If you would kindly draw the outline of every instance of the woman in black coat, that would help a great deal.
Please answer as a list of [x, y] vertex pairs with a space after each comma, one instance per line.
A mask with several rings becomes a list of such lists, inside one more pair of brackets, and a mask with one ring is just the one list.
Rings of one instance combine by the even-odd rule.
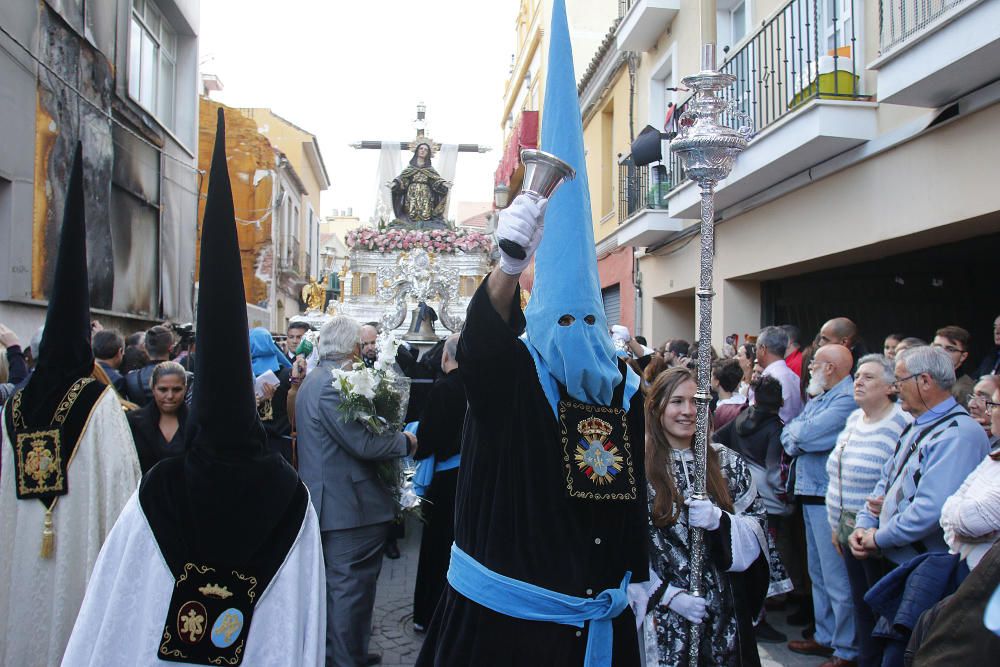
[[154, 400], [142, 408], [128, 413], [127, 417], [133, 436], [143, 475], [160, 460], [182, 454], [184, 450], [184, 431], [187, 415], [185, 399], [187, 387], [187, 373], [180, 364], [173, 362], [163, 362], [154, 369], [151, 379], [151, 384]]

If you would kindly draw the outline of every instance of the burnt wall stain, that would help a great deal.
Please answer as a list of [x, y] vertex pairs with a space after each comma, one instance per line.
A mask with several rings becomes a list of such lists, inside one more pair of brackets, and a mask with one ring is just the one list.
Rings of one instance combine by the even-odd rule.
[[[82, 28], [82, 2], [64, 1], [41, 11], [39, 49], [41, 59], [56, 75], [43, 68], [38, 69], [36, 134], [32, 296], [44, 300], [50, 292], [69, 171], [77, 140], [83, 143], [88, 255], [88, 268], [92, 307], [111, 309], [114, 287], [114, 271], [110, 222], [110, 189], [113, 148], [109, 115], [113, 90], [113, 70], [107, 58], [80, 38], [72, 28], [75, 21]], [[64, 81], [70, 83], [94, 104], [82, 100]]]

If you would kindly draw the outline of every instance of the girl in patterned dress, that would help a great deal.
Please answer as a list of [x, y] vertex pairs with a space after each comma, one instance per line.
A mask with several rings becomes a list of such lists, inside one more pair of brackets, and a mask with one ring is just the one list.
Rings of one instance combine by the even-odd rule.
[[[788, 588], [788, 582], [767, 532], [766, 514], [747, 464], [736, 452], [713, 442], [708, 451], [707, 480], [708, 500], [691, 500], [694, 469], [693, 448], [696, 430], [695, 375], [687, 368], [673, 368], [659, 375], [645, 401], [647, 432], [646, 456], [649, 508], [649, 538], [651, 580], [663, 582], [650, 594], [640, 636], [645, 648], [647, 665], [687, 665], [691, 624], [702, 623], [699, 664], [707, 666], [741, 667], [760, 665], [752, 624], [770, 587], [772, 595]], [[705, 557], [703, 571], [703, 598], [689, 595], [690, 575], [689, 525], [705, 529]]]

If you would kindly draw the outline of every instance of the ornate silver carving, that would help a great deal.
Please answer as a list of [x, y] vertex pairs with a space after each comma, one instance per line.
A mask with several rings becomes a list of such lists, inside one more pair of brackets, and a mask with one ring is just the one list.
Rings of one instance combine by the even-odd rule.
[[454, 268], [437, 266], [436, 258], [432, 258], [424, 249], [420, 248], [399, 254], [396, 266], [382, 266], [377, 269], [377, 295], [380, 301], [393, 305], [393, 309], [384, 311], [381, 320], [383, 327], [392, 330], [400, 326], [405, 318], [410, 297], [418, 303], [439, 300], [438, 314], [444, 326], [453, 332], [460, 330], [465, 319], [450, 312], [451, 303], [458, 295], [459, 272]]
[[[692, 486], [692, 499], [707, 499], [706, 480], [710, 392], [714, 246], [714, 193], [716, 184], [729, 174], [739, 153], [745, 149], [753, 134], [749, 119], [717, 94], [735, 82], [736, 76], [715, 71], [714, 45], [705, 45], [705, 62], [701, 73], [683, 78], [683, 86], [695, 91], [678, 123], [680, 129], [678, 136], [671, 144], [671, 151], [677, 154], [691, 179], [701, 187], [700, 258], [699, 286], [696, 292], [699, 305], [698, 346], [696, 435], [694, 449], [695, 474]], [[703, 596], [703, 577], [705, 554], [703, 529], [690, 527], [689, 542], [691, 550], [690, 594]], [[699, 650], [702, 628], [701, 624], [689, 624], [689, 666], [699, 666]], [[724, 112], [747, 123], [735, 130], [720, 123], [718, 119]]]

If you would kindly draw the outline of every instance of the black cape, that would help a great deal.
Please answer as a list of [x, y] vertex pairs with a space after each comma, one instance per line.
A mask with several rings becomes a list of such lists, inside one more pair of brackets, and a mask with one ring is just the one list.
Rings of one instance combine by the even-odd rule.
[[[520, 294], [513, 295], [511, 324], [505, 323], [490, 303], [486, 279], [473, 296], [458, 350], [458, 362], [470, 405], [464, 432], [456, 504], [455, 541], [465, 552], [495, 572], [572, 596], [587, 597], [619, 586], [626, 571], [631, 571], [634, 583], [647, 580], [645, 475], [643, 464], [644, 417], [641, 394], [632, 397], [627, 416], [638, 490], [636, 500], [602, 502], [570, 499], [566, 491], [564, 466], [556, 418], [543, 392], [532, 357], [518, 337], [526, 324], [519, 306]], [[482, 607], [445, 586], [416, 665], [535, 665], [580, 667], [585, 653], [588, 628], [516, 619]], [[614, 620], [613, 664], [617, 667], [640, 665], [634, 616], [628, 608]]]
[[[414, 593], [413, 623], [427, 627], [446, 582], [446, 575], [450, 559], [450, 550], [454, 537], [455, 500], [458, 475], [458, 467], [448, 470], [436, 472], [424, 497], [426, 501], [421, 506], [424, 521]], [[438, 464], [460, 452], [462, 430], [466, 414], [467, 401], [464, 387], [458, 370], [453, 370], [433, 385], [419, 419], [419, 448], [415, 458], [422, 459], [434, 455]]]

